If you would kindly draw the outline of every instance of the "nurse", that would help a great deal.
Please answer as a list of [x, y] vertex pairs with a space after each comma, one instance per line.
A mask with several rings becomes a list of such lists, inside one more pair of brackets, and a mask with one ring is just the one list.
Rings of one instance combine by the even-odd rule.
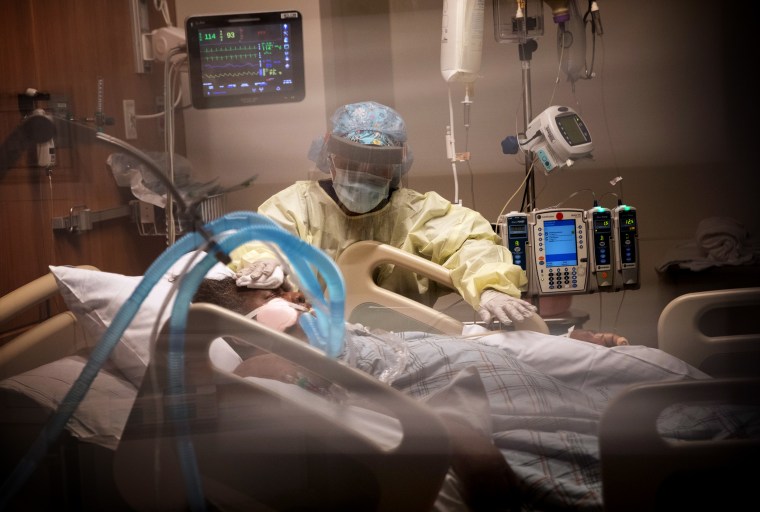
[[[506, 324], [529, 318], [537, 308], [520, 297], [527, 284], [525, 273], [516, 265], [487, 220], [475, 211], [449, 202], [436, 192], [421, 193], [401, 186], [401, 177], [410, 170], [413, 159], [408, 143], [405, 122], [393, 108], [371, 101], [343, 105], [332, 115], [329, 131], [312, 144], [308, 157], [330, 178], [297, 182], [266, 200], [257, 210], [293, 234], [324, 251], [336, 260], [347, 247], [360, 240], [372, 240], [391, 245], [443, 266], [450, 271], [453, 283], [459, 293], [479, 314], [484, 322], [496, 320]], [[272, 287], [273, 280], [282, 283], [282, 273], [276, 258], [258, 243], [243, 245], [232, 253], [232, 271], [246, 270], [251, 286]], [[429, 305], [449, 291], [426, 278], [389, 264], [380, 268], [376, 280], [378, 285]]]

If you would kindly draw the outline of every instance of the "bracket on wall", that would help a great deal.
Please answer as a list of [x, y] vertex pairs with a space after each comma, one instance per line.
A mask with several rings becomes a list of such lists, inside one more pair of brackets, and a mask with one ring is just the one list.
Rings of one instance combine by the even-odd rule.
[[150, 34], [148, 7], [147, 0], [130, 0], [130, 10], [132, 27], [133, 47], [134, 64], [136, 73], [144, 74], [151, 71], [151, 59], [150, 57], [152, 50], [149, 45], [149, 40], [147, 36]]
[[134, 218], [134, 206], [130, 204], [109, 209], [93, 212], [84, 205], [78, 205], [71, 208], [67, 217], [54, 217], [52, 220], [52, 228], [55, 230], [66, 230], [71, 233], [79, 233], [91, 230], [94, 223], [124, 217], [130, 217]]

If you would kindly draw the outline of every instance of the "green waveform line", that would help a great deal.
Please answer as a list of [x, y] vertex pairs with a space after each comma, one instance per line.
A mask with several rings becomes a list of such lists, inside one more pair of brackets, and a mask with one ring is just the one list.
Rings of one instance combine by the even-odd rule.
[[243, 60], [248, 61], [254, 59], [265, 59], [272, 55], [271, 53], [262, 52], [257, 54], [239, 54], [224, 56], [204, 56], [203, 59], [204, 62], [213, 62], [233, 60]]
[[265, 71], [261, 74], [258, 72], [249, 71], [247, 72], [237, 72], [215, 73], [208, 73], [202, 75], [203, 79], [212, 80], [222, 78], [230, 78], [250, 76], [261, 77], [276, 76], [283, 75], [282, 71], [273, 69], [269, 70], [262, 70]]
[[282, 44], [268, 43], [259, 43], [252, 45], [229, 46], [227, 47], [222, 46], [216, 47], [211, 47], [207, 46], [202, 48], [202, 53], [215, 53], [241, 51], [254, 51], [263, 50], [265, 51], [278, 50], [282, 51], [284, 49]]

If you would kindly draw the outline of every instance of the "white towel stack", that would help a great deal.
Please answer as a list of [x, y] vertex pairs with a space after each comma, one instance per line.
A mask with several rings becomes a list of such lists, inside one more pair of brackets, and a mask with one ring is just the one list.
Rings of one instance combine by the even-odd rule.
[[700, 221], [695, 234], [695, 241], [679, 245], [669, 250], [664, 261], [655, 268], [662, 273], [672, 267], [686, 269], [693, 271], [700, 271], [711, 267], [722, 266], [749, 265], [760, 261], [760, 249], [751, 245], [748, 232], [744, 225], [731, 217], [708, 217]]
[[747, 246], [748, 233], [745, 227], [733, 218], [725, 217], [711, 217], [702, 220], [698, 226], [696, 232], [697, 244], [701, 254], [711, 260], [725, 264], [738, 265], [749, 263], [753, 258], [753, 250]]

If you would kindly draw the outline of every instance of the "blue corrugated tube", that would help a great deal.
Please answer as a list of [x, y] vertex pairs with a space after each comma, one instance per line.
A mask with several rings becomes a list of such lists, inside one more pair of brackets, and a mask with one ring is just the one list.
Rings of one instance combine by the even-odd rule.
[[[94, 348], [81, 373], [29, 450], [0, 488], [0, 509], [4, 508], [31, 474], [50, 446], [58, 437], [90, 387], [94, 379], [153, 287], [179, 257], [199, 247], [205, 241], [198, 232], [193, 232], [183, 237], [161, 254], [146, 272], [143, 278], [117, 314], [99, 342]], [[282, 241], [286, 252], [295, 245], [287, 237], [300, 241], [282, 230], [271, 220], [252, 212], [234, 212], [207, 224], [204, 229], [211, 234], [227, 237], [237, 230], [248, 228], [275, 229], [286, 234]], [[345, 300], [343, 283], [330, 278], [330, 285], [338, 289], [329, 289], [330, 300]], [[298, 272], [308, 275], [303, 281], [309, 282], [307, 293], [319, 295], [313, 287], [312, 272], [304, 272], [308, 263], [297, 264]], [[326, 277], [333, 274], [334, 265], [325, 265], [321, 257], [315, 257], [317, 264]], [[328, 325], [324, 325], [325, 319], [318, 323], [317, 333], [329, 333], [337, 322], [332, 317]], [[191, 504], [203, 503], [202, 495], [190, 499]], [[189, 299], [183, 295], [183, 300], [174, 302], [185, 302], [185, 308], [189, 307]], [[313, 251], [298, 247], [305, 254], [314, 255]], [[200, 492], [200, 481], [196, 474], [198, 485], [191, 485]], [[341, 333], [342, 337], [343, 307], [341, 303]]]
[[[300, 321], [312, 344], [326, 352], [331, 357], [337, 357], [343, 351], [345, 290], [343, 279], [336, 265], [326, 254], [278, 227], [265, 225], [248, 227], [229, 234], [218, 244], [220, 250], [227, 253], [245, 242], [254, 240], [276, 244], [290, 263], [296, 278], [315, 307], [315, 316], [301, 314]], [[185, 396], [185, 377], [184, 344], [189, 305], [203, 278], [216, 263], [216, 259], [210, 253], [183, 276], [169, 321], [170, 329], [169, 339], [167, 396]], [[180, 401], [169, 406], [168, 411], [177, 433], [177, 447], [190, 505], [193, 510], [202, 510], [205, 503], [201, 494], [201, 481], [187, 419], [186, 405]], [[325, 281], [330, 300], [326, 300], [311, 264], [317, 269]]]

